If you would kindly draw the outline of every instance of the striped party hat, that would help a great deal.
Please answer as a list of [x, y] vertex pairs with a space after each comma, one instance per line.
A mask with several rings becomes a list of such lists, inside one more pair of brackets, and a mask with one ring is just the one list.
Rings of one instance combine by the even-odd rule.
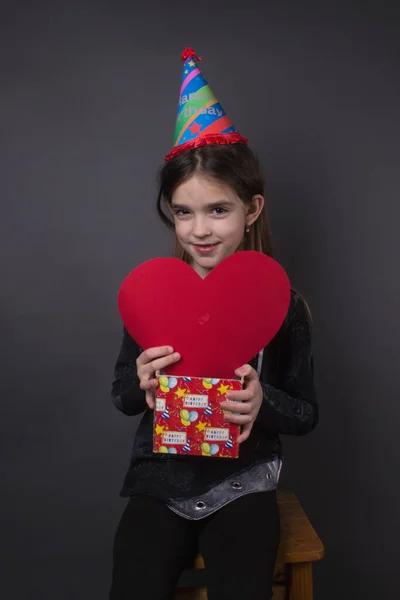
[[233, 448], [233, 444], [232, 437], [231, 435], [229, 439], [225, 444], [225, 447], [231, 449], [229, 448]]
[[241, 143], [247, 144], [247, 139], [241, 136], [231, 122], [224, 109], [215, 96], [197, 65], [197, 61], [201, 60], [195, 53], [192, 48], [186, 48], [183, 52], [181, 57], [184, 62], [182, 83], [180, 93], [173, 148], [164, 160], [168, 160], [186, 150], [205, 145]]
[[189, 452], [191, 451], [190, 440], [191, 442], [190, 438], [185, 444], [182, 449], [183, 449], [183, 451]]
[[165, 410], [161, 416], [161, 418], [168, 419], [170, 418], [169, 410], [167, 406]]
[[212, 406], [210, 402], [210, 405], [207, 406], [204, 412], [204, 415], [211, 416], [213, 414], [212, 410]]

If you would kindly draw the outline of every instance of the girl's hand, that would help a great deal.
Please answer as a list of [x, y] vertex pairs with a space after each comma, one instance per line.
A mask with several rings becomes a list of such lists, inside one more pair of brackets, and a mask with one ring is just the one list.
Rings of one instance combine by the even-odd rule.
[[231, 423], [242, 425], [242, 431], [238, 438], [238, 443], [241, 443], [248, 439], [262, 403], [263, 397], [263, 391], [257, 373], [251, 366], [247, 364], [236, 370], [235, 374], [240, 377], [244, 376], [246, 381], [245, 389], [237, 391], [228, 391], [227, 396], [228, 400], [221, 403], [221, 407], [225, 410], [231, 411], [240, 414], [225, 414], [225, 420]]
[[146, 403], [150, 409], [155, 409], [155, 390], [158, 385], [158, 381], [155, 377], [156, 372], [165, 368], [170, 365], [179, 361], [181, 357], [178, 352], [174, 352], [173, 348], [168, 346], [158, 347], [148, 349], [140, 354], [136, 361], [137, 369], [137, 373], [140, 383], [140, 388], [146, 392]]

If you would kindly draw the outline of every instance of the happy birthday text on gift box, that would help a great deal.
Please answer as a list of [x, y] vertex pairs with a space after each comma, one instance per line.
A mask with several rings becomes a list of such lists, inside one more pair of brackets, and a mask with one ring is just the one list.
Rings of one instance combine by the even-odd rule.
[[239, 446], [237, 439], [240, 433], [240, 426], [226, 421], [224, 416], [226, 412], [219, 406], [227, 399], [226, 395], [229, 390], [242, 390], [242, 380], [236, 379], [212, 379], [193, 377], [170, 377], [162, 374], [159, 378], [159, 383], [156, 393], [156, 404], [154, 414], [154, 425], [153, 452], [162, 453], [228, 458], [237, 458], [239, 454]]

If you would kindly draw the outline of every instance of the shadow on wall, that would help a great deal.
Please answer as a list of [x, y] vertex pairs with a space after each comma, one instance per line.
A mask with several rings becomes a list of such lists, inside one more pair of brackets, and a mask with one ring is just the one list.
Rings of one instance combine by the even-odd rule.
[[345, 259], [340, 249], [340, 228], [339, 217], [332, 209], [337, 202], [334, 183], [328, 164], [328, 155], [317, 145], [302, 152], [296, 152], [296, 140], [289, 140], [287, 135], [280, 135], [276, 144], [277, 132], [269, 145], [274, 150], [259, 152], [261, 163], [266, 166], [267, 196], [276, 258], [286, 269], [293, 285], [305, 298], [310, 307], [313, 320], [313, 344], [316, 382], [320, 413], [320, 425], [310, 434], [301, 438], [282, 436], [284, 461], [280, 486], [294, 489], [325, 545], [327, 558], [315, 567], [316, 592], [326, 586], [322, 579], [330, 573], [329, 560], [344, 572], [341, 579], [331, 583], [331, 597], [342, 592], [346, 577], [351, 582], [357, 578], [356, 540], [363, 525], [359, 504], [358, 485], [362, 486], [362, 480], [369, 477], [369, 467], [365, 457], [361, 460], [363, 440], [357, 440], [360, 418], [358, 403], [360, 379], [364, 377], [360, 363], [359, 348], [351, 341], [351, 328], [344, 325], [351, 316], [341, 275]]

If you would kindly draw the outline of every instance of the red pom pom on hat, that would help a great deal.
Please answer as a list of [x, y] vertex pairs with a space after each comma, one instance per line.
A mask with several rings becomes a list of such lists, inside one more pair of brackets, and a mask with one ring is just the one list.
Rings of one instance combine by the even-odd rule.
[[194, 58], [195, 60], [199, 61], [202, 59], [201, 58], [197, 56], [194, 49], [189, 47], [184, 49], [181, 55], [181, 59], [184, 61], [185, 61], [190, 58]]

